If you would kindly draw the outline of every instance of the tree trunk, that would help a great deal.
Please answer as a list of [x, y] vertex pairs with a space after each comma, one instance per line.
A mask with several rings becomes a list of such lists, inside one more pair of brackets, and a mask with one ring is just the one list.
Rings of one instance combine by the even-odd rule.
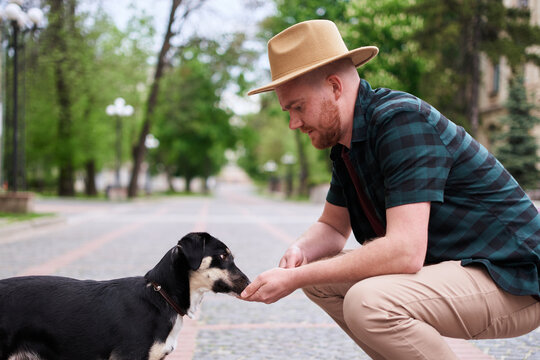
[[146, 149], [144, 145], [146, 137], [149, 133], [151, 122], [159, 91], [160, 79], [161, 81], [166, 60], [166, 56], [171, 46], [170, 44], [170, 40], [173, 35], [172, 26], [174, 22], [176, 10], [183, 0], [173, 0], [166, 33], [162, 47], [159, 55], [153, 82], [151, 88], [147, 102], [147, 106], [144, 120], [141, 132], [138, 141], [133, 150], [133, 167], [128, 189], [128, 197], [132, 198], [137, 196], [138, 186], [138, 176], [146, 151]]
[[191, 187], [192, 177], [186, 177], [185, 180], [185, 192], [187, 193], [191, 193]]
[[481, 0], [477, 5], [476, 11], [473, 19], [471, 44], [470, 51], [471, 58], [470, 71], [470, 96], [467, 102], [467, 116], [470, 122], [472, 135], [476, 138], [479, 128], [479, 82], [481, 81], [480, 76], [480, 51], [479, 47], [481, 39], [481, 16], [482, 18]]
[[86, 172], [85, 183], [85, 194], [89, 196], [96, 196], [97, 194], [97, 190], [95, 180], [96, 173], [95, 168], [95, 160], [90, 160], [86, 162], [85, 167]]
[[305, 154], [304, 147], [301, 137], [300, 131], [295, 131], [295, 138], [297, 145], [299, 166], [300, 166], [299, 178], [298, 191], [299, 196], [309, 196], [308, 180], [309, 176], [309, 166], [307, 158]]
[[68, 53], [65, 38], [64, 23], [66, 21], [66, 16], [72, 16], [71, 12], [66, 13], [64, 7], [62, 0], [54, 0], [50, 2], [51, 4], [51, 19], [50, 27], [54, 46], [56, 46], [56, 53], [59, 54], [54, 63], [55, 85], [59, 107], [58, 136], [59, 141], [58, 148], [60, 149], [59, 158], [59, 168], [58, 191], [59, 196], [72, 196], [75, 194], [74, 183], [74, 171], [72, 141], [72, 121], [70, 91], [67, 78], [66, 70], [67, 55]]
[[209, 177], [207, 176], [206, 175], [203, 179], [203, 194], [207, 195], [208, 194], [210, 189], [209, 188], [208, 183]]
[[175, 189], [173, 181], [173, 177], [172, 173], [168, 170], [167, 169], [165, 170], [166, 174], [167, 182], [169, 187], [169, 191], [176, 193], [176, 189]]

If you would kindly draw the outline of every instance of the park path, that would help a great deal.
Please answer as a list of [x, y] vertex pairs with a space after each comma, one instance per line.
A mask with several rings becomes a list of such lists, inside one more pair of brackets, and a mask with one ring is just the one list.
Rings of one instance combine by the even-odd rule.
[[[227, 243], [235, 255], [237, 265], [251, 278], [263, 271], [276, 265], [287, 246], [320, 215], [321, 204], [290, 202], [256, 196], [247, 184], [218, 184], [214, 196], [177, 197], [127, 202], [118, 202], [44, 199], [37, 201], [36, 211], [56, 212], [64, 220], [50, 225], [13, 232], [0, 232], [0, 278], [33, 274], [68, 276], [83, 279], [106, 279], [144, 274], [186, 233], [192, 231], [207, 231]], [[272, 305], [244, 302], [225, 295], [207, 294], [196, 319], [185, 319], [177, 349], [168, 359], [174, 360], [205, 359], [369, 359], [319, 308], [306, 299], [300, 290]], [[540, 330], [516, 339], [472, 341], [451, 339], [447, 340], [461, 359], [521, 359], [540, 360]], [[357, 246], [350, 238], [347, 247]]]

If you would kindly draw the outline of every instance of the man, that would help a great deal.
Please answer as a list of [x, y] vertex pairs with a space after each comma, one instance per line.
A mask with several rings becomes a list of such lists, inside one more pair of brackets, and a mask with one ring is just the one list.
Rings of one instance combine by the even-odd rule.
[[[356, 68], [373, 58], [379, 51], [373, 46], [348, 51], [335, 24], [324, 19], [296, 24], [272, 38], [267, 45], [273, 82], [248, 94], [275, 90], [282, 108], [290, 113], [290, 127], [308, 134], [314, 146], [320, 149], [332, 147], [333, 172], [331, 184], [321, 217], [286, 251], [277, 268], [261, 273], [242, 294], [244, 300], [272, 303], [300, 288], [316, 303], [324, 309], [364, 351], [374, 359], [456, 359], [442, 336], [472, 339], [512, 337], [530, 332], [540, 325], [539, 279], [540, 259], [540, 217], [536, 208], [516, 182], [492, 155], [461, 128], [447, 119], [428, 104], [409, 94], [385, 89], [373, 90], [367, 82], [359, 78]], [[361, 247], [345, 252], [341, 252], [352, 230]]]

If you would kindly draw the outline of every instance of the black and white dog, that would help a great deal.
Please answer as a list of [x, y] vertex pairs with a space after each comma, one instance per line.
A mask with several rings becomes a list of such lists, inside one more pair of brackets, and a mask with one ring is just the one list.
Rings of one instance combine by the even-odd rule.
[[239, 295], [249, 283], [248, 278], [236, 266], [230, 250], [220, 241], [207, 233], [190, 233], [181, 239], [175, 247], [168, 251], [158, 264], [143, 277], [134, 277], [105, 281], [85, 281], [62, 277], [46, 276], [18, 277], [0, 280], [0, 360], [150, 360], [163, 359], [174, 350], [182, 323], [182, 315], [193, 315], [205, 291]]

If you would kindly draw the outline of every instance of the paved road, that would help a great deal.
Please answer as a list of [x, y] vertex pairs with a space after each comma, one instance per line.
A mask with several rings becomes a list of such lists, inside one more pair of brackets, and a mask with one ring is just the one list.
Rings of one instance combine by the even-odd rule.
[[[53, 274], [85, 279], [106, 279], [144, 274], [186, 233], [192, 231], [208, 231], [228, 244], [235, 255], [237, 264], [250, 278], [275, 265], [290, 242], [307, 228], [320, 213], [320, 205], [305, 203], [291, 203], [257, 197], [245, 186], [220, 184], [214, 197], [187, 197], [117, 203], [98, 201], [62, 200], [39, 200], [36, 205], [38, 211], [58, 213], [65, 221], [46, 226], [9, 233], [0, 231], [0, 278], [26, 274]], [[297, 291], [290, 296], [272, 305], [249, 303], [224, 295], [207, 294], [196, 320], [185, 321], [177, 351], [169, 359], [361, 359], [369, 359], [326, 315]], [[474, 341], [448, 340], [461, 359], [523, 359], [540, 360], [540, 329], [530, 334], [516, 339]], [[347, 247], [357, 246], [351, 238]]]

